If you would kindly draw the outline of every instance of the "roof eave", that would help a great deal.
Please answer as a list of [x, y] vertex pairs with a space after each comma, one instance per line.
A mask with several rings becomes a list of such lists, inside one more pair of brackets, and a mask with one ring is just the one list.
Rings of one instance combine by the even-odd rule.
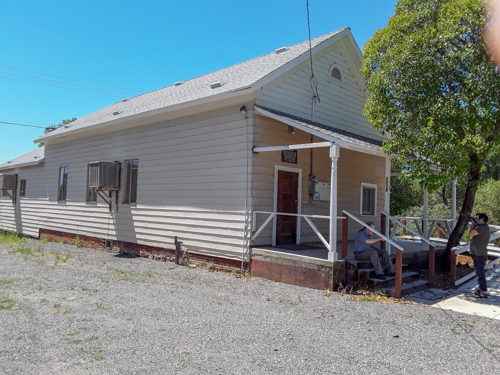
[[130, 121], [166, 113], [188, 108], [203, 104], [207, 104], [253, 93], [252, 86], [247, 86], [207, 97], [202, 98], [156, 109], [124, 117], [122, 117], [109, 121], [104, 122], [65, 132], [54, 134], [49, 133], [33, 140], [34, 144], [51, 139], [57, 139], [65, 137], [69, 135], [79, 134], [85, 132], [102, 128], [109, 126], [118, 124], [125, 121]]
[[30, 162], [12, 165], [1, 167], [0, 166], [0, 170], [5, 170], [19, 168], [32, 166], [36, 166], [42, 163], [43, 163], [44, 159], [41, 159], [35, 162]]

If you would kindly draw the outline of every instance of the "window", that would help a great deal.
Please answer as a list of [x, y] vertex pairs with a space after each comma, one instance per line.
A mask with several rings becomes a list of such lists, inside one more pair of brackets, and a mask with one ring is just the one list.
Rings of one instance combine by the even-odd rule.
[[26, 181], [25, 179], [21, 179], [20, 182], [20, 196], [25, 196], [26, 194]]
[[376, 209], [377, 189], [377, 185], [368, 183], [361, 182], [361, 190], [360, 215], [376, 215]]
[[138, 159], [134, 159], [132, 160], [125, 160], [125, 178], [124, 182], [125, 188], [123, 203], [136, 203], [137, 199], [137, 193], [138, 171]]
[[66, 166], [64, 167], [60, 167], [59, 174], [59, 178], [58, 197], [58, 201], [66, 201], [67, 188], [68, 172], [68, 167]]
[[97, 192], [89, 187], [90, 183], [90, 165], [88, 165], [87, 180], [87, 185], [86, 202], [97, 202]]

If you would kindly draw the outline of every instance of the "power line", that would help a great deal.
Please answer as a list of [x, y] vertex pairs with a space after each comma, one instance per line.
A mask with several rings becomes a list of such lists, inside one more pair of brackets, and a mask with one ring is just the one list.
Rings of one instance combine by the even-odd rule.
[[114, 93], [121, 94], [127, 96], [128, 94], [110, 90], [103, 89], [92, 87], [81, 85], [71, 83], [67, 83], [48, 79], [29, 76], [21, 74], [12, 73], [6, 72], [1, 72], [0, 70], [0, 74], [8, 74], [23, 77], [41, 80], [51, 82], [60, 83], [65, 85], [69, 85], [86, 88]]
[[18, 126], [29, 127], [37, 128], [46, 129], [46, 127], [31, 125], [15, 123], [6, 122], [0, 121], [0, 124], [14, 125]]
[[108, 87], [125, 90], [128, 91], [132, 91], [140, 93], [144, 93], [142, 91], [113, 86], [96, 83], [82, 80], [80, 80], [53, 75], [26, 70], [15, 68], [4, 66], [0, 66], [0, 68], [2, 68], [31, 73], [41, 75], [69, 80], [77, 82], [87, 83], [95, 85]]
[[88, 91], [75, 89], [71, 88], [58, 86], [50, 85], [39, 83], [21, 80], [11, 78], [1, 77], [0, 78], [1, 79], [27, 83], [45, 86], [50, 87], [59, 88], [69, 90], [82, 92], [112, 97], [123, 98], [123, 96], [112, 95], [101, 93]]

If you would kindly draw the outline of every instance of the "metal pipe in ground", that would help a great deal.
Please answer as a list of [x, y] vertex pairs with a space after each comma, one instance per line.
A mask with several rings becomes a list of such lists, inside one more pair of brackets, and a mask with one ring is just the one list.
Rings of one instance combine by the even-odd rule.
[[432, 287], [434, 283], [435, 271], [435, 246], [430, 245], [429, 250], [429, 266], [428, 277], [428, 281], [431, 287]]
[[401, 298], [402, 294], [402, 261], [403, 255], [402, 257], [402, 252], [400, 249], [396, 249], [396, 265], [395, 286], [395, 297], [397, 298]]
[[456, 265], [457, 261], [457, 257], [456, 254], [454, 250], [451, 250], [450, 253], [451, 268], [450, 271], [451, 278], [450, 283], [450, 287], [452, 288], [456, 288], [455, 281], [456, 283], [457, 273]]

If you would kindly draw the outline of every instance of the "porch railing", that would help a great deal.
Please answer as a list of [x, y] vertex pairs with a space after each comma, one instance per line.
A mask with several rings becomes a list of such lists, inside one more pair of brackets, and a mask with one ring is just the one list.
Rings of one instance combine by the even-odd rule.
[[[400, 236], [396, 237], [395, 234], [399, 227], [401, 227], [406, 231], [413, 233], [416, 237], [412, 237], [420, 240], [423, 244], [427, 244], [429, 248], [428, 251], [429, 262], [428, 281], [431, 287], [434, 283], [435, 271], [435, 252], [436, 244], [424, 237], [423, 233], [418, 233], [412, 229], [407, 226], [406, 223], [399, 219], [402, 218], [397, 218], [390, 215], [384, 211], [381, 211], [382, 218], [382, 222], [385, 223], [385, 218], [389, 219], [390, 221], [394, 222], [394, 226], [390, 232], [389, 236], [391, 239], [396, 238], [407, 238], [407, 236]], [[390, 254], [391, 250], [389, 245], [388, 253]]]
[[[470, 251], [470, 242], [469, 242], [451, 249], [451, 277], [453, 281], [455, 286], [458, 286], [473, 278], [475, 275], [474, 271], [456, 281], [456, 270], [457, 256], [462, 253]], [[486, 269], [492, 268], [496, 263], [500, 262], [500, 247], [492, 246], [488, 246], [488, 255], [498, 256], [498, 258], [492, 261], [487, 265]], [[500, 226], [489, 225], [491, 229], [496, 231], [491, 233], [489, 241], [490, 242], [500, 239]]]
[[[432, 232], [436, 229], [438, 233], [436, 237], [440, 238], [440, 232], [448, 239], [457, 221], [453, 219], [433, 218], [429, 218], [427, 219], [419, 217], [397, 217], [399, 221], [405, 224], [409, 222], [413, 222], [417, 231], [419, 236], [425, 237], [424, 234], [424, 228], [427, 228], [428, 238], [431, 238]], [[403, 237], [394, 237], [397, 238], [410, 238], [406, 234], [406, 229], [409, 227], [403, 228]], [[412, 233], [416, 233], [413, 230]]]
[[[328, 251], [332, 251], [330, 245], [311, 220], [312, 219], [325, 219], [329, 220], [331, 216], [319, 215], [312, 215], [298, 214], [278, 212], [258, 211], [253, 211], [253, 215], [252, 230], [254, 233], [251, 239], [253, 242], [271, 221], [278, 215], [300, 217], [305, 219], [305, 220], [328, 250]], [[257, 214], [265, 214], [269, 215], [262, 225], [257, 229]], [[344, 220], [344, 217], [336, 217], [336, 219]]]
[[348, 218], [351, 218], [364, 227], [369, 229], [380, 237], [386, 240], [386, 242], [390, 244], [396, 248], [396, 262], [395, 266], [396, 270], [395, 281], [395, 298], [401, 298], [402, 294], [402, 256], [404, 249], [402, 246], [393, 241], [384, 234], [370, 227], [364, 222], [352, 214], [347, 211], [343, 210], [346, 220], [343, 221], [342, 238], [342, 256], [344, 259], [347, 257], [348, 225]]

